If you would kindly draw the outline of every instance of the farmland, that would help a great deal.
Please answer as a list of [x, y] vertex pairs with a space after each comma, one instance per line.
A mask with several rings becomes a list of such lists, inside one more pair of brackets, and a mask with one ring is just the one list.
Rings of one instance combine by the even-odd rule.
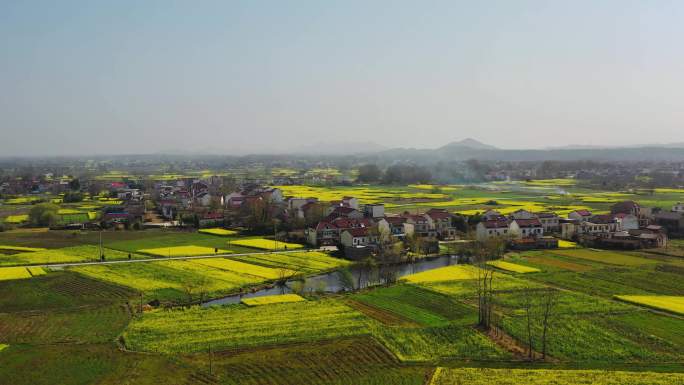
[[221, 236], [226, 236], [235, 235], [239, 233], [237, 231], [220, 228], [210, 228], [208, 229], [202, 229], [198, 230], [199, 233], [206, 234]]
[[244, 299], [240, 302], [248, 306], [258, 306], [275, 304], [280, 303], [301, 302], [306, 300], [300, 296], [296, 294], [285, 294], [281, 295], [264, 296]]
[[149, 300], [156, 299], [163, 301], [174, 301], [198, 299], [200, 295], [209, 297], [229, 293], [250, 285], [254, 285], [268, 281], [264, 276], [277, 277], [279, 273], [275, 270], [256, 266], [255, 271], [262, 276], [249, 274], [243, 266], [248, 269], [252, 266], [245, 264], [233, 264], [225, 263], [216, 268], [217, 263], [199, 260], [173, 260], [135, 264], [127, 264], [84, 266], [75, 267], [71, 270], [90, 277], [130, 288], [143, 293]]
[[258, 238], [252, 238], [250, 239], [239, 239], [232, 242], [235, 245], [265, 250], [290, 250], [303, 248], [305, 246], [298, 244], [283, 242], [268, 239]]
[[[236, 349], [244, 347], [319, 340], [328, 338], [368, 334], [367, 322], [362, 314], [336, 301], [328, 300], [316, 302], [299, 302], [250, 307], [232, 306], [204, 309], [195, 307], [187, 309], [159, 310], [145, 314], [143, 318], [133, 321], [124, 336], [129, 349], [169, 353], [206, 351], [209, 342], [214, 349], [222, 350]], [[185, 328], [179, 329], [177, 324], [183, 324]], [[232, 333], [223, 333], [227, 328]]]
[[[29, 264], [47, 264], [77, 262], [84, 262], [100, 260], [100, 251], [98, 247], [93, 245], [86, 245], [82, 246], [76, 246], [58, 249], [53, 249], [29, 252], [24, 252], [8, 255], [0, 255], [0, 266], [7, 266]], [[107, 260], [120, 260], [129, 258], [129, 253], [106, 248], [102, 250]], [[130, 258], [145, 258], [142, 255], [133, 253]]]
[[684, 374], [668, 374], [648, 372], [609, 372], [598, 370], [559, 370], [537, 369], [533, 370], [515, 369], [439, 368], [434, 375], [430, 385], [442, 385], [461, 384], [484, 385], [495, 383], [500, 384], [558, 385], [567, 384], [582, 384], [615, 385], [629, 384], [636, 385], [659, 385], [674, 384], [684, 382]]
[[424, 283], [445, 281], [464, 280], [471, 280], [476, 278], [478, 273], [476, 268], [471, 266], [457, 265], [451, 266], [428, 271], [410, 275], [402, 278], [402, 280], [412, 283]]
[[138, 250], [139, 253], [162, 257], [197, 256], [217, 254], [224, 254], [231, 253], [231, 251], [222, 249], [190, 245], [188, 246], [174, 246], [166, 248], [160, 248], [144, 249]]
[[535, 268], [525, 266], [503, 261], [499, 260], [491, 261], [486, 264], [504, 270], [511, 272], [518, 273], [529, 273], [540, 272], [540, 270]]
[[[477, 280], [480, 266], [454, 265], [405, 276], [396, 283], [336, 294], [308, 291], [292, 294], [246, 298], [231, 305], [204, 307], [196, 305], [200, 301], [272, 286], [284, 278], [303, 279], [316, 274], [353, 266], [352, 262], [318, 251], [297, 250], [298, 245], [246, 232], [215, 227], [198, 231], [145, 230], [96, 232], [17, 228], [0, 233], [0, 271], [19, 271], [22, 279], [0, 280], [0, 303], [0, 376], [0, 381], [19, 384], [64, 383], [120, 383], [123, 377], [135, 383], [273, 384], [395, 384], [492, 383], [549, 383], [553, 378], [558, 383], [678, 383], [684, 370], [684, 321], [673, 310], [683, 293], [681, 243], [675, 242], [666, 250], [627, 252], [590, 250], [573, 243], [562, 243], [559, 249], [508, 253], [504, 258], [483, 266], [495, 272], [492, 279], [496, 334], [478, 327]], [[486, 187], [453, 185], [369, 186], [350, 187], [284, 186], [295, 194], [332, 200], [352, 195], [364, 202], [383, 202], [390, 213], [439, 207], [455, 212], [476, 214], [492, 208], [508, 213], [522, 208], [563, 212], [581, 207], [604, 213], [618, 199], [680, 199], [684, 194], [670, 191], [615, 193], [585, 191], [567, 180], [493, 183]], [[543, 297], [552, 292], [556, 299], [545, 363], [528, 363], [524, 352], [527, 339], [526, 298], [532, 298], [533, 350], [541, 351], [539, 317]], [[58, 270], [31, 265], [98, 260], [101, 235], [106, 260], [157, 258], [152, 262], [76, 266]], [[81, 215], [111, 202], [96, 200], [73, 205], [60, 204], [61, 216]], [[20, 216], [29, 204], [18, 202], [1, 208]], [[166, 261], [166, 257], [215, 255], [218, 251], [221, 257]], [[16, 380], [16, 372], [27, 374]]]
[[619, 295], [615, 297], [622, 301], [645, 306], [660, 310], [671, 312], [682, 315], [684, 315], [684, 296], [647, 296]]

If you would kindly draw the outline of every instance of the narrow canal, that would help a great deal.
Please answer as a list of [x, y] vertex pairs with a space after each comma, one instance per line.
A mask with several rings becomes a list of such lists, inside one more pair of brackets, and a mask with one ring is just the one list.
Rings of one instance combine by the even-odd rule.
[[[418, 260], [412, 263], [401, 263], [392, 267], [394, 275], [398, 278], [408, 275], [451, 265], [457, 264], [459, 260], [459, 256], [439, 256]], [[253, 292], [246, 292], [212, 300], [202, 303], [205, 307], [217, 305], [237, 304], [244, 298], [248, 298], [271, 295], [277, 295], [287, 293], [291, 293], [293, 285], [301, 284], [302, 280], [292, 280], [287, 282], [285, 286], [279, 287], [275, 286], [258, 290]], [[331, 293], [341, 292], [344, 288], [341, 282], [341, 275], [339, 271], [334, 271], [328, 273], [307, 277], [306, 276], [304, 292], [319, 290]], [[382, 273], [369, 277], [367, 273], [357, 268], [352, 268], [351, 272], [354, 279], [354, 284], [356, 287], [360, 280], [361, 287], [365, 287], [384, 284], [385, 282], [382, 277]], [[382, 266], [377, 269], [382, 271]]]

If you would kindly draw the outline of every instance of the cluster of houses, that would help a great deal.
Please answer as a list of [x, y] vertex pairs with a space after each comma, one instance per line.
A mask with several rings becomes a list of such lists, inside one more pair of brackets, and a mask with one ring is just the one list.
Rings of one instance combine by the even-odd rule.
[[522, 209], [506, 216], [492, 209], [482, 214], [482, 221], [476, 226], [476, 239], [485, 240], [491, 237], [503, 237], [508, 239], [513, 248], [534, 248], [557, 247], [557, 237], [567, 240], [577, 241], [586, 246], [595, 247], [630, 249], [662, 247], [667, 245], [668, 231], [673, 232], [684, 230], [684, 222], [669, 224], [663, 222], [667, 218], [675, 218], [679, 221], [684, 221], [684, 206], [680, 204], [676, 205], [671, 212], [659, 212], [643, 207], [633, 201], [625, 201], [614, 204], [609, 214], [594, 214], [587, 210], [578, 210], [570, 212], [565, 219], [553, 213], [533, 213]]
[[438, 240], [455, 239], [457, 232], [453, 220], [455, 216], [444, 209], [430, 209], [423, 213], [411, 213], [407, 212], [397, 215], [386, 215], [383, 204], [368, 204], [360, 206], [356, 197], [344, 197], [341, 201], [330, 202], [325, 212], [325, 217], [313, 226], [306, 229], [306, 238], [308, 243], [315, 246], [341, 246], [347, 256], [358, 257], [369, 254], [382, 242], [392, 237], [398, 241], [404, 240], [408, 237], [415, 237], [424, 240], [423, 247], [425, 252], [436, 252], [438, 248]]

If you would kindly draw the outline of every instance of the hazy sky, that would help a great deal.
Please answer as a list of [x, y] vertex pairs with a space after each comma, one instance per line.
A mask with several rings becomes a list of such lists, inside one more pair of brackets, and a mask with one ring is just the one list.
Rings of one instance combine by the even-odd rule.
[[107, 154], [211, 149], [235, 153], [275, 151], [318, 143], [371, 141], [391, 147], [432, 147], [469, 137], [507, 149], [583, 144], [622, 144], [684, 142], [684, 1], [370, 1], [94, 1], [7, 1], [0, 1], [0, 155]]

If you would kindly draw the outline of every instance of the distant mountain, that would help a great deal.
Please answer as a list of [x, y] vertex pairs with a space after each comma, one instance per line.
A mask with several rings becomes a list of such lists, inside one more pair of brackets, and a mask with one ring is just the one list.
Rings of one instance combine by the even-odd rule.
[[438, 150], [446, 149], [465, 148], [483, 150], [497, 150], [498, 148], [494, 146], [486, 144], [471, 138], [467, 138], [461, 141], [453, 142], [449, 143], [439, 148]]

